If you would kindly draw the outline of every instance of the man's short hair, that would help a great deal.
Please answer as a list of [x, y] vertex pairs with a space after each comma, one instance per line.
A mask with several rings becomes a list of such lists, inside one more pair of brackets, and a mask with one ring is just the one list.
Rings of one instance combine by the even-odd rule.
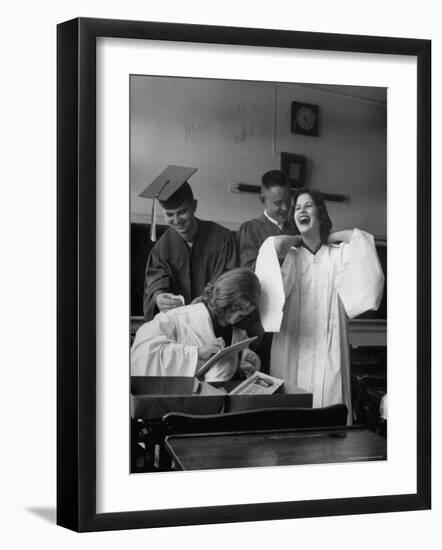
[[263, 174], [261, 181], [263, 189], [269, 189], [276, 186], [289, 187], [289, 183], [287, 175], [283, 172], [279, 170], [272, 170]]

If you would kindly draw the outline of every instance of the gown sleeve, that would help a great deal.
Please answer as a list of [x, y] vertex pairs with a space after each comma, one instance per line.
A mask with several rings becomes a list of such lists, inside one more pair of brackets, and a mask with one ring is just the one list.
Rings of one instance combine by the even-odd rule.
[[153, 320], [141, 326], [136, 335], [131, 351], [131, 375], [136, 376], [193, 376], [198, 363], [198, 350], [197, 346], [179, 344], [176, 340], [176, 329], [174, 318], [166, 312], [158, 314]]
[[280, 267], [274, 244], [274, 237], [268, 237], [260, 247], [256, 263], [255, 272], [260, 282], [261, 286], [260, 310], [261, 324], [266, 332], [279, 332], [283, 316], [283, 309], [286, 297], [290, 292], [293, 286], [295, 278], [295, 267], [294, 256], [295, 252], [291, 250], [287, 255], [282, 267]]
[[238, 236], [239, 262], [241, 267], [245, 267], [252, 270], [255, 270], [256, 261], [260, 247], [253, 226], [249, 223], [244, 223], [239, 229]]
[[229, 230], [225, 239], [222, 243], [219, 252], [211, 277], [211, 280], [216, 280], [220, 275], [226, 271], [236, 268], [238, 264], [237, 246], [234, 234]]
[[172, 272], [168, 263], [159, 255], [156, 247], [154, 247], [147, 261], [145, 277], [143, 307], [144, 319], [149, 322], [159, 312], [155, 301], [156, 295], [160, 292], [170, 292], [172, 284]]
[[376, 250], [373, 236], [355, 228], [349, 243], [341, 244], [339, 248], [339, 262], [336, 280], [336, 287], [348, 317], [353, 318], [369, 310], [377, 310], [382, 299], [384, 286], [384, 274]]

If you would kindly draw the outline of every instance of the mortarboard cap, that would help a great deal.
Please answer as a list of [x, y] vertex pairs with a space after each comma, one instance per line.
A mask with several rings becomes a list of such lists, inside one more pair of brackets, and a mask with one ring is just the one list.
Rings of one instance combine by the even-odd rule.
[[193, 194], [190, 186], [187, 181], [196, 171], [196, 168], [185, 167], [170, 165], [140, 194], [140, 197], [149, 198], [153, 199], [152, 210], [152, 216], [150, 238], [154, 243], [156, 240], [156, 201], [158, 200], [164, 208], [174, 209], [179, 207], [187, 200], [193, 200]]
[[[187, 199], [188, 192], [192, 193], [189, 185], [187, 181], [196, 171], [196, 168], [183, 167], [180, 166], [170, 165], [140, 194], [140, 197], [155, 199], [156, 197], [166, 208], [171, 201], [176, 204], [175, 195], [184, 195]], [[176, 206], [179, 207], [180, 203]]]

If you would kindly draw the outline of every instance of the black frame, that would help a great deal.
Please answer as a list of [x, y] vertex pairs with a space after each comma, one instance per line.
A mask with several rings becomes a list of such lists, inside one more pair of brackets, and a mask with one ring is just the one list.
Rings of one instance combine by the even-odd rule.
[[[209, 26], [79, 18], [60, 24], [57, 29], [58, 58], [57, 145], [58, 210], [57, 275], [58, 364], [57, 389], [57, 524], [78, 531], [90, 531], [231, 522], [429, 509], [431, 504], [431, 361], [431, 296], [430, 292], [431, 262], [431, 187], [431, 42], [427, 40]], [[96, 37], [109, 37], [290, 48], [415, 56], [417, 60], [417, 213], [418, 227], [417, 244], [417, 493], [403, 495], [234, 505], [96, 514], [96, 337], [96, 242], [89, 237], [96, 232]]]
[[[292, 189], [300, 188], [305, 186], [306, 156], [293, 153], [281, 152], [280, 166], [281, 170], [286, 174], [289, 179], [289, 184]], [[290, 177], [290, 164], [297, 164], [299, 167], [299, 177], [296, 179]]]

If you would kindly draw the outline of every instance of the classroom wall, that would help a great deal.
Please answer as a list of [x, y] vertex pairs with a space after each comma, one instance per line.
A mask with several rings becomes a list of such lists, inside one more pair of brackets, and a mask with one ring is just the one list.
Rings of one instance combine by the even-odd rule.
[[[280, 152], [288, 152], [306, 155], [306, 185], [331, 193], [341, 193], [349, 196], [349, 203], [327, 203], [335, 229], [358, 226], [382, 237], [386, 235], [386, 106], [384, 89], [264, 83], [194, 79], [133, 76], [131, 82], [131, 212], [133, 221], [149, 221], [151, 201], [137, 196], [169, 163], [199, 168], [190, 180], [198, 203], [198, 215], [203, 218], [215, 220], [235, 230], [241, 223], [262, 213], [257, 195], [231, 192], [231, 185], [238, 182], [258, 184], [264, 171], [280, 168]], [[320, 109], [320, 129], [318, 137], [290, 134], [290, 104], [295, 100], [318, 104]]]

